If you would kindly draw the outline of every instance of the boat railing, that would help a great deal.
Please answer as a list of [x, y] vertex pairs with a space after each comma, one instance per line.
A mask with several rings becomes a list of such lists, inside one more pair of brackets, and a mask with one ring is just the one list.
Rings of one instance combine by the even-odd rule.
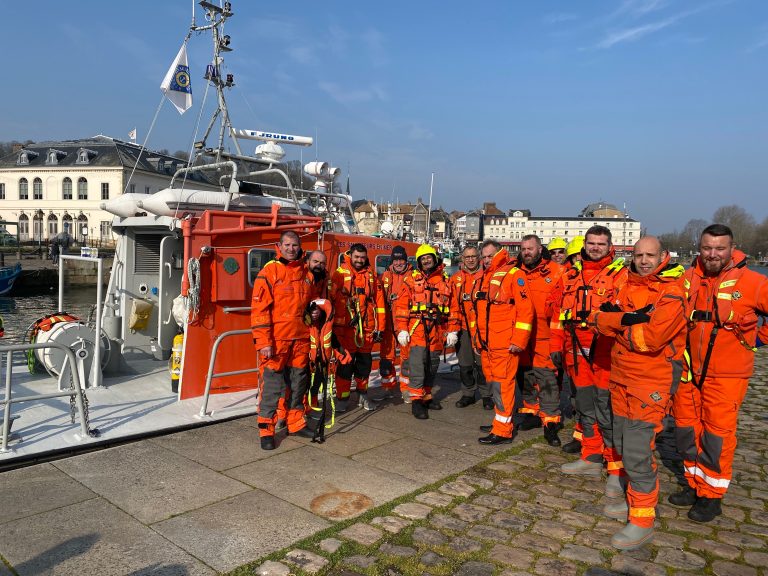
[[[31, 402], [67, 396], [75, 401], [80, 418], [80, 423], [82, 435], [81, 440], [89, 438], [88, 418], [85, 406], [80, 377], [74, 351], [65, 345], [53, 342], [43, 343], [25, 343], [5, 345], [0, 345], [0, 363], [5, 352], [5, 396], [3, 402], [3, 409], [2, 438], [0, 446], [0, 454], [12, 451], [8, 446], [12, 424], [11, 405], [24, 402]], [[65, 360], [59, 374], [59, 389], [62, 389], [63, 379], [68, 373], [71, 377], [72, 388], [57, 392], [16, 397], [12, 396], [12, 384], [13, 352], [26, 351], [54, 347], [65, 354]], [[69, 367], [69, 373], [65, 368]]]
[[[209, 415], [208, 408], [212, 379], [217, 378], [240, 375], [259, 371], [259, 362], [257, 356], [256, 366], [253, 368], [215, 373], [213, 372], [219, 346], [223, 340], [231, 336], [246, 335], [252, 335], [251, 329], [241, 329], [239, 330], [232, 330], [221, 333], [216, 339], [212, 348], [210, 361], [206, 377], [206, 382], [202, 405], [199, 414], [200, 419]], [[237, 307], [233, 308], [226, 308], [224, 312], [236, 312], [249, 311], [250, 307]]]

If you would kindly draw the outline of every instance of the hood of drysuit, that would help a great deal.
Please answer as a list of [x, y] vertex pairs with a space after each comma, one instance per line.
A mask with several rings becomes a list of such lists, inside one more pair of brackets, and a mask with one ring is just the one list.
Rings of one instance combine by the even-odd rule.
[[[722, 269], [721, 274], [738, 266], [747, 259], [746, 254], [740, 250], [734, 249], [732, 253], [731, 261]], [[704, 269], [700, 261], [701, 256], [699, 254], [695, 259], [693, 264], [694, 272], [698, 275], [702, 277], [706, 276]]]
[[493, 256], [489, 265], [485, 270], [488, 271], [494, 271], [510, 263], [511, 259], [506, 249], [502, 248]]
[[346, 267], [354, 273], [360, 273], [367, 269], [370, 265], [370, 261], [367, 255], [366, 256], [365, 266], [359, 271], [353, 266], [349, 252], [345, 252], [342, 256], [342, 265], [346, 265]]
[[674, 282], [683, 276], [685, 269], [681, 264], [670, 263], [670, 256], [668, 252], [667, 254], [656, 269], [650, 274], [646, 276], [642, 276], [637, 272], [633, 261], [629, 267], [628, 282], [635, 285], [648, 284], [655, 282]]

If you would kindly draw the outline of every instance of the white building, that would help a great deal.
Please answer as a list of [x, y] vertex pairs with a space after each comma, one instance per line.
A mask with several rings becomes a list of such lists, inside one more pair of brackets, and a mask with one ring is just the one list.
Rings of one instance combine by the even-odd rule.
[[[44, 241], [63, 231], [68, 231], [79, 243], [88, 240], [104, 243], [112, 243], [111, 224], [114, 215], [100, 209], [101, 203], [127, 192], [151, 194], [166, 187], [176, 170], [187, 165], [184, 160], [145, 149], [139, 158], [140, 146], [103, 136], [97, 136], [89, 139], [40, 143], [17, 147], [10, 155], [0, 158], [0, 220], [19, 223], [18, 230], [21, 241]], [[201, 186], [200, 176], [195, 176], [195, 186]], [[9, 227], [8, 232], [15, 234], [15, 227]], [[212, 188], [206, 181], [204, 188]]]

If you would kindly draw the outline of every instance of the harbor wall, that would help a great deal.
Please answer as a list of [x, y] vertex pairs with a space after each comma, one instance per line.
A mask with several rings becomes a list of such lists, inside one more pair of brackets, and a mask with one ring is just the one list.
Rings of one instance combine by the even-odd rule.
[[[47, 291], [58, 288], [58, 281], [59, 267], [50, 260], [23, 255], [21, 260], [22, 272], [9, 296], [30, 292]], [[64, 267], [65, 287], [96, 286], [98, 280], [97, 266], [94, 259], [94, 263], [77, 260], [66, 260]], [[102, 283], [106, 286], [108, 282], [113, 260], [113, 257], [103, 258], [103, 272]], [[14, 266], [18, 260], [15, 256], [5, 253], [4, 258], [4, 266]]]

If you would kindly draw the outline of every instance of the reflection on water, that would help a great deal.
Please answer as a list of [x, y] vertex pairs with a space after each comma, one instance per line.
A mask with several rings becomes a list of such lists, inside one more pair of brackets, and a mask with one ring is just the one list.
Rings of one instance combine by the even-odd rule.
[[[58, 311], [58, 294], [56, 290], [52, 290], [49, 294], [22, 296], [0, 297], [0, 313], [4, 322], [5, 332], [4, 343], [21, 342], [28, 328], [34, 321], [43, 316]], [[92, 287], [72, 287], [65, 289], [64, 298], [64, 311], [84, 319], [88, 318], [89, 313], [96, 302], [96, 286]]]

